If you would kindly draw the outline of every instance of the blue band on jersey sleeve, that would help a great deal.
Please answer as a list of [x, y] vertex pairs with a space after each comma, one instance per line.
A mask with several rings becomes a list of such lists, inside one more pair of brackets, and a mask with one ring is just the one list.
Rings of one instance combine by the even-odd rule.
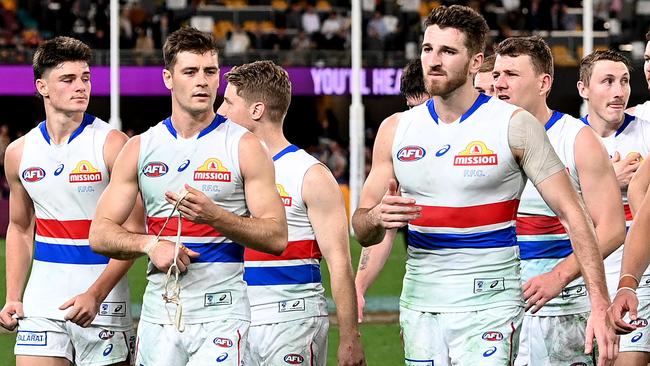
[[321, 279], [320, 266], [316, 264], [305, 264], [307, 265], [267, 267], [245, 267], [244, 280], [251, 286], [282, 285], [317, 283], [322, 283]]
[[206, 244], [202, 243], [183, 243], [186, 247], [196, 252], [200, 253], [200, 256], [191, 260], [192, 263], [213, 263], [217, 262], [238, 263], [243, 263], [244, 247], [235, 243], [210, 243]]
[[520, 249], [520, 256], [522, 260], [556, 258], [565, 258], [573, 252], [570, 240], [566, 239], [561, 239], [559, 240], [531, 241], [518, 241]]
[[286, 147], [275, 155], [274, 155], [272, 159], [273, 161], [277, 161], [279, 159], [283, 156], [289, 153], [297, 151], [301, 149], [293, 144]]
[[477, 233], [463, 234], [433, 233], [423, 233], [411, 230], [408, 231], [408, 245], [418, 248], [434, 250], [439, 249], [462, 248], [490, 248], [509, 247], [517, 245], [516, 239], [515, 226], [493, 231]]
[[67, 245], [46, 243], [38, 241], [34, 241], [34, 259], [45, 262], [87, 265], [92, 265], [107, 264], [110, 259], [107, 257], [93, 252], [89, 245]]

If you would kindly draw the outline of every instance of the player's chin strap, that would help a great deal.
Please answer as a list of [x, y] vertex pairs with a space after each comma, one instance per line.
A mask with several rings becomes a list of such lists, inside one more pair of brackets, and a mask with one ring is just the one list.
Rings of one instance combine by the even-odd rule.
[[[179, 280], [180, 271], [177, 265], [180, 250], [184, 250], [185, 248], [181, 241], [182, 223], [182, 215], [180, 211], [178, 211], [178, 218], [177, 233], [175, 243], [174, 256], [174, 260], [167, 272], [164, 287], [164, 292], [162, 297], [166, 304], [172, 303], [176, 305], [176, 308], [173, 320], [172, 320], [166, 305], [165, 307], [168, 312], [169, 319], [172, 321], [178, 331], [183, 332], [185, 328], [182, 318], [183, 310], [180, 297], [181, 287]], [[186, 197], [189, 192], [184, 190], [174, 206], [171, 212], [165, 221], [160, 231], [156, 237], [156, 243], [157, 243], [164, 229], [173, 215], [177, 211], [180, 204]], [[173, 278], [173, 281], [169, 281]]]

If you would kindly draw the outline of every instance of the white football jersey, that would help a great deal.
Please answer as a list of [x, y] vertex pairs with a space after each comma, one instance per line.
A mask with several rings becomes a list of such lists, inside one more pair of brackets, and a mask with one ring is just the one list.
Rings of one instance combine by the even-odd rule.
[[[71, 310], [58, 310], [59, 306], [74, 296], [85, 292], [96, 280], [105, 269], [109, 258], [91, 251], [88, 239], [89, 229], [99, 198], [109, 181], [109, 174], [105, 163], [103, 151], [106, 139], [112, 127], [98, 118], [85, 114], [82, 123], [71, 135], [66, 144], [57, 145], [51, 140], [44, 121], [25, 136], [24, 148], [19, 168], [20, 181], [34, 203], [35, 217], [34, 259], [30, 276], [23, 298], [25, 316], [30, 317], [41, 317], [64, 321], [64, 315]], [[118, 283], [100, 306], [99, 312], [92, 324], [127, 329], [132, 327], [128, 284], [125, 276]]]
[[519, 199], [525, 184], [525, 175], [513, 157], [508, 140], [508, 129], [511, 116], [518, 108], [495, 98], [480, 94], [473, 106], [453, 123], [440, 123], [433, 100], [403, 113], [400, 117], [392, 147], [392, 161], [402, 196], [415, 199], [417, 205], [422, 206], [421, 217], [408, 224], [408, 255], [400, 306], [413, 310], [431, 312], [461, 312], [481, 310], [501, 306], [517, 306], [522, 304], [518, 247], [516, 242], [515, 223]]
[[[170, 118], [163, 121], [142, 134], [138, 166], [138, 179], [146, 213], [149, 234], [157, 235], [174, 207], [165, 200], [165, 191], [179, 192], [187, 184], [202, 192], [225, 210], [241, 216], [248, 215], [243, 187], [243, 180], [239, 167], [239, 145], [241, 137], [249, 131], [217, 114], [211, 124], [195, 137], [185, 139], [177, 135]], [[244, 247], [224, 236], [207, 224], [197, 224], [182, 218], [181, 242], [187, 247], [201, 254], [191, 261], [187, 271], [180, 276], [181, 294], [181, 303], [183, 307], [183, 322], [193, 324], [228, 318], [250, 320], [249, 306], [243, 276], [243, 259]], [[143, 300], [142, 318], [150, 323], [163, 324], [172, 323], [176, 307], [172, 304], [166, 304], [163, 297], [166, 275], [153, 266], [150, 261], [147, 275], [148, 281]], [[179, 221], [176, 213], [162, 232], [162, 238], [175, 242]]]

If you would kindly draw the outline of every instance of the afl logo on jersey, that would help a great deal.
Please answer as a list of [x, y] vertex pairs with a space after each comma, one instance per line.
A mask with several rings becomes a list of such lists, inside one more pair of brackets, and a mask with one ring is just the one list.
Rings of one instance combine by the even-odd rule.
[[148, 177], [159, 177], [165, 175], [168, 171], [168, 167], [165, 163], [156, 161], [154, 162], [150, 162], [146, 164], [142, 170], [143, 174]]
[[453, 166], [470, 166], [493, 165], [498, 165], [498, 160], [497, 156], [492, 150], [488, 149], [485, 143], [481, 141], [472, 141], [467, 145], [466, 149], [458, 153], [454, 158]]
[[32, 167], [25, 169], [22, 173], [22, 178], [27, 182], [36, 182], [42, 180], [45, 176], [45, 172], [42, 168], [38, 167]]
[[423, 148], [419, 146], [412, 145], [401, 148], [398, 152], [397, 155], [398, 160], [406, 162], [415, 161], [422, 159], [425, 156], [426, 152]]
[[69, 183], [79, 183], [98, 182], [102, 180], [102, 173], [93, 166], [90, 162], [86, 160], [81, 160], [76, 166], [69, 175]]
[[209, 158], [200, 166], [194, 171], [194, 181], [207, 181], [230, 182], [231, 180], [231, 173], [222, 163], [219, 159], [213, 158]]
[[292, 205], [292, 198], [286, 191], [284, 187], [280, 184], [276, 184], [276, 186], [282, 200], [284, 206], [289, 207]]

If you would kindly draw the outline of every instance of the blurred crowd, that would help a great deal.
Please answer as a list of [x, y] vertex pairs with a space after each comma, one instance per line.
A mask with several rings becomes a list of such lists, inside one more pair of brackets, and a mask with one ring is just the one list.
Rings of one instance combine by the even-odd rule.
[[[168, 34], [187, 23], [214, 32], [227, 54], [238, 54], [253, 50], [306, 50], [313, 49], [344, 50], [350, 48], [350, 0], [120, 0], [120, 49], [132, 49], [145, 54], [161, 48]], [[370, 51], [405, 51], [408, 59], [417, 54], [422, 19], [436, 6], [457, 3], [472, 6], [484, 15], [490, 27], [504, 37], [510, 36], [513, 31], [558, 30], [579, 30], [581, 26], [581, 2], [577, 0], [482, 0], [460, 1], [428, 0], [361, 0], [363, 11], [363, 49]], [[41, 40], [58, 35], [68, 35], [81, 39], [96, 49], [109, 49], [109, 0], [0, 0], [0, 49], [34, 49]], [[623, 0], [595, 0], [595, 29], [609, 31], [614, 38], [627, 37], [633, 39], [643, 33], [647, 24], [640, 24], [640, 18], [635, 16], [637, 1]], [[253, 9], [261, 16], [261, 20], [243, 20], [240, 12], [250, 13]]]

